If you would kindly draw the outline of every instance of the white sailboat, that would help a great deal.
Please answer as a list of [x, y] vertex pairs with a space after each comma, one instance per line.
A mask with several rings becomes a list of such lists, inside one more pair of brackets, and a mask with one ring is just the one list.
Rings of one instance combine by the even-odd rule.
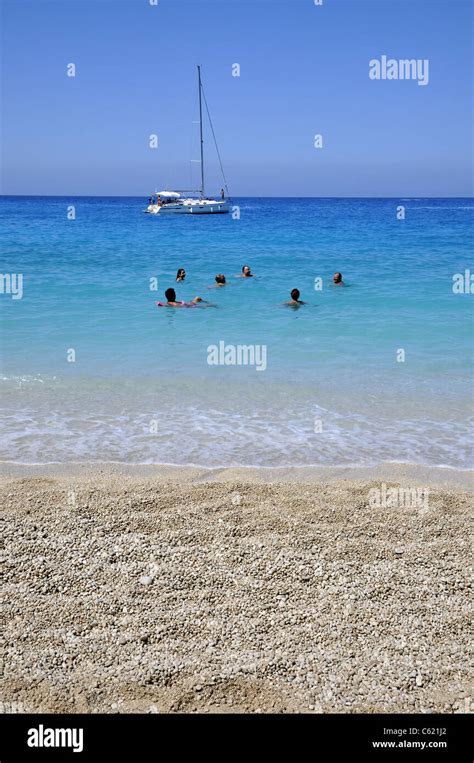
[[[159, 191], [150, 197], [150, 203], [145, 212], [149, 214], [220, 214], [229, 212], [229, 202], [227, 186], [208, 108], [203, 89], [201, 78], [201, 68], [197, 65], [198, 73], [199, 101], [200, 146], [201, 188], [194, 191]], [[224, 187], [221, 191], [221, 199], [206, 198], [205, 192], [204, 169], [204, 152], [202, 106], [202, 98], [203, 94], [222, 174]], [[199, 194], [196, 196], [189, 196], [185, 194]]]

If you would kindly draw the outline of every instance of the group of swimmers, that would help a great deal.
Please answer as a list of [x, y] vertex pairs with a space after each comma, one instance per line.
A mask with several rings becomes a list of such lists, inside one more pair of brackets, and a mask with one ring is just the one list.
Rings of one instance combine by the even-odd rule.
[[[193, 307], [201, 303], [204, 305], [213, 306], [199, 296], [194, 297], [190, 302], [177, 301], [175, 289], [170, 287], [165, 292], [166, 302], [157, 302], [156, 305], [160, 307]], [[296, 307], [306, 304], [304, 301], [300, 300], [300, 292], [297, 288], [291, 289], [290, 300], [282, 304], [289, 306]], [[215, 276], [215, 284], [208, 286], [208, 288], [219, 288], [226, 285], [226, 278], [224, 274], [220, 273]], [[234, 277], [241, 278], [250, 278], [254, 277], [253, 273], [248, 265], [244, 265], [240, 274]], [[333, 277], [332, 281], [334, 286], [345, 286], [341, 272], [336, 272]], [[186, 272], [184, 268], [179, 268], [176, 277], [176, 282], [183, 282], [186, 277]]]

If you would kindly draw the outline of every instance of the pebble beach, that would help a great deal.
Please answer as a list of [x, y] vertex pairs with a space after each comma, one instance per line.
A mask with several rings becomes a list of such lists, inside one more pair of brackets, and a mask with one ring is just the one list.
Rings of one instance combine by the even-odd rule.
[[1, 703], [5, 712], [207, 712], [366, 713], [421, 712], [466, 713], [472, 709], [467, 671], [469, 630], [468, 609], [470, 545], [469, 522], [474, 503], [471, 474], [439, 470], [429, 473], [394, 466], [383, 474], [387, 486], [430, 484], [428, 506], [373, 507], [369, 490], [380, 489], [381, 481], [371, 470], [332, 472], [168, 469], [112, 467], [6, 467], [0, 481], [5, 545], [4, 672]]

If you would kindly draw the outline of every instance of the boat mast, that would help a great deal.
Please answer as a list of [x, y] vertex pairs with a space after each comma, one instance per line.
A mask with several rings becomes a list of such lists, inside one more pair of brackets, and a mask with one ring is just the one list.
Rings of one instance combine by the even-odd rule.
[[202, 92], [201, 76], [200, 65], [197, 66], [198, 72], [199, 94], [199, 100], [200, 142], [200, 151], [201, 173], [201, 197], [204, 197], [204, 169], [203, 146], [203, 134], [202, 111]]

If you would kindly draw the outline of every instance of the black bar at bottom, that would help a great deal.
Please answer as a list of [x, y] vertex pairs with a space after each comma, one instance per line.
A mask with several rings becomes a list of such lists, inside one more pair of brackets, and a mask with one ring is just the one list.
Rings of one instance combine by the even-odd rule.
[[96, 761], [165, 759], [186, 754], [223, 759], [229, 755], [263, 752], [267, 758], [273, 751], [281, 755], [287, 749], [293, 759], [326, 760], [327, 756], [367, 759], [405, 759], [407, 754], [414, 759], [464, 762], [473, 760], [469, 737], [473, 717], [467, 715], [355, 715], [302, 715], [151, 714], [145, 715], [38, 715], [14, 714], [0, 716], [0, 763], [17, 763], [25, 760]]

